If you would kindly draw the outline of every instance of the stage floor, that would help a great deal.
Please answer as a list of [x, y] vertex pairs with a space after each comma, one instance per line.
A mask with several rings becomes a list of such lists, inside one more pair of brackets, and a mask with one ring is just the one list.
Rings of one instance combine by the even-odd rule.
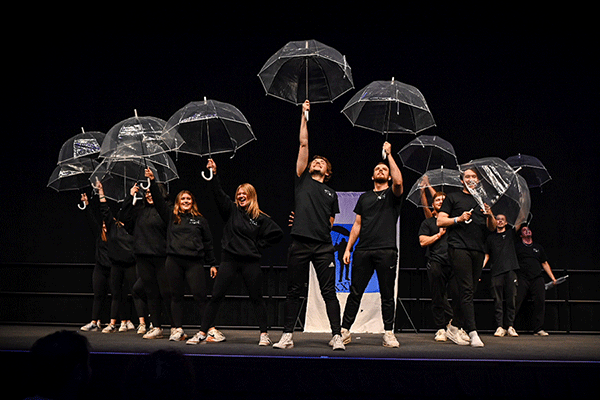
[[[377, 396], [411, 399], [440, 398], [448, 399], [495, 398], [528, 398], [561, 399], [588, 396], [596, 392], [597, 378], [600, 374], [600, 335], [552, 334], [545, 338], [522, 332], [517, 338], [507, 337], [497, 338], [490, 334], [481, 334], [485, 347], [458, 346], [450, 342], [436, 343], [432, 333], [396, 333], [401, 345], [398, 349], [383, 348], [380, 334], [354, 334], [345, 351], [333, 351], [328, 345], [330, 334], [294, 332], [294, 349], [281, 350], [258, 346], [258, 332], [253, 330], [239, 330], [221, 329], [228, 339], [224, 342], [187, 345], [183, 342], [172, 342], [167, 339], [145, 340], [133, 332], [108, 334], [97, 332], [81, 332], [89, 339], [92, 349], [93, 386], [100, 389], [87, 395], [87, 399], [105, 398], [109, 390], [113, 399], [120, 399], [120, 385], [129, 385], [123, 380], [134, 360], [160, 349], [179, 351], [192, 363], [197, 378], [195, 384], [202, 396], [272, 399], [362, 399]], [[73, 326], [14, 326], [0, 325], [0, 354], [3, 364], [11, 366], [2, 377], [21, 389], [14, 398], [23, 399], [28, 393], [31, 377], [28, 373], [28, 350], [37, 339], [61, 329], [76, 330]], [[271, 331], [271, 339], [278, 341], [281, 331]], [[185, 332], [191, 336], [196, 331], [189, 329]]]

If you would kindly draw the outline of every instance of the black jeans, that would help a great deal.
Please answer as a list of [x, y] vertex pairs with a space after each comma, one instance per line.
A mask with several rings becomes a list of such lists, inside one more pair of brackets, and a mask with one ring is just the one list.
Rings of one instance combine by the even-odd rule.
[[496, 327], [508, 327], [513, 326], [515, 318], [517, 287], [516, 280], [518, 279], [515, 271], [511, 270], [491, 278], [492, 293], [494, 300], [495, 315]]
[[427, 264], [427, 271], [432, 301], [432, 311], [434, 323], [436, 329], [445, 329], [450, 320], [455, 319], [453, 324], [460, 327], [461, 323], [454, 318], [453, 308], [448, 299], [449, 293], [454, 305], [458, 302], [455, 281], [453, 277], [452, 267], [434, 260], [430, 260]]
[[530, 280], [518, 277], [517, 284], [516, 309], [516, 313], [518, 313], [524, 301], [529, 295], [533, 301], [532, 327], [535, 334], [542, 329], [545, 316], [545, 284], [543, 276], [541, 275]]
[[359, 250], [354, 252], [353, 257], [353, 264], [351, 272], [351, 284], [349, 293], [344, 311], [342, 322], [342, 327], [349, 330], [354, 322], [359, 309], [362, 297], [367, 286], [374, 272], [377, 272], [381, 301], [382, 316], [385, 330], [393, 330], [395, 315], [395, 303], [394, 292], [396, 279], [397, 261], [397, 251], [394, 249], [379, 249], [377, 250]]
[[111, 267], [105, 267], [97, 263], [96, 264], [93, 270], [92, 283], [94, 295], [93, 299], [92, 316], [92, 320], [101, 320], [101, 310], [108, 296], [110, 285], [110, 275]]
[[248, 262], [236, 261], [223, 261], [219, 267], [214, 286], [211, 299], [208, 304], [204, 315], [201, 330], [206, 333], [208, 329], [214, 326], [214, 322], [221, 304], [226, 294], [227, 290], [233, 282], [236, 277], [240, 274], [248, 291], [250, 299], [255, 311], [260, 331], [261, 332], [267, 332], [267, 313], [266, 304], [262, 295], [263, 275], [259, 261]]
[[326, 310], [333, 335], [341, 333], [341, 318], [340, 305], [337, 297], [335, 283], [335, 273], [334, 246], [330, 243], [322, 243], [293, 239], [288, 251], [288, 282], [284, 313], [284, 334], [293, 332], [300, 305], [299, 297], [305, 294], [305, 288], [308, 281], [310, 261], [315, 269], [322, 296], [326, 306]]
[[452, 264], [453, 271], [457, 287], [459, 305], [462, 316], [463, 329], [468, 333], [476, 330], [475, 314], [473, 301], [478, 282], [482, 272], [484, 253], [478, 251], [462, 249], [449, 248], [448, 251]]

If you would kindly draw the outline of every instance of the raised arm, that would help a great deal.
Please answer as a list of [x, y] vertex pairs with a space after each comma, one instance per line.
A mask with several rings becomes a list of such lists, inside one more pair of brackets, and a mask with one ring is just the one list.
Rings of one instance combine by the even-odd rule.
[[389, 163], [390, 175], [392, 179], [392, 190], [396, 197], [402, 196], [403, 191], [403, 179], [402, 174], [396, 163], [394, 158], [391, 152], [391, 144], [386, 141], [383, 146], [385, 152]]
[[302, 112], [300, 128], [299, 139], [299, 150], [297, 159], [296, 170], [297, 176], [301, 176], [304, 171], [308, 165], [309, 154], [308, 141], [308, 133], [307, 122], [304, 111], [310, 111], [310, 104], [307, 99], [302, 106]]

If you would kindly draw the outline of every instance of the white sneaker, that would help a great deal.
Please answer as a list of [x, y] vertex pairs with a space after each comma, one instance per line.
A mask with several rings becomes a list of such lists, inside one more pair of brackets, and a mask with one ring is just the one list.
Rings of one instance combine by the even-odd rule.
[[546, 331], [542, 330], [539, 331], [535, 333], [534, 332], [534, 336], [549, 336], [549, 335]]
[[439, 329], [436, 333], [434, 339], [435, 341], [439, 342], [443, 342], [447, 341], [446, 330], [444, 329]]
[[140, 323], [140, 324], [137, 329], [136, 333], [139, 334], [143, 335], [143, 334], [147, 333], [147, 328], [145, 323]]
[[513, 337], [517, 337], [519, 336], [514, 327], [510, 326], [507, 330], [507, 332], [508, 336]]
[[206, 341], [209, 342], [221, 342], [226, 340], [225, 336], [218, 330], [215, 328], [210, 328], [207, 333]]
[[471, 338], [469, 336], [464, 330], [465, 329], [461, 328], [459, 330], [459, 336], [465, 341], [469, 343], [471, 342]]
[[469, 342], [463, 339], [461, 334], [460, 333], [458, 328], [454, 326], [449, 323], [447, 326], [446, 333], [446, 337], [456, 344], [459, 345], [469, 345]]
[[100, 325], [92, 321], [85, 325], [80, 328], [81, 331], [87, 331], [85, 332], [92, 331], [96, 331], [100, 330]]
[[189, 345], [196, 345], [200, 343], [202, 341], [206, 339], [206, 336], [200, 331], [199, 331], [190, 339], [186, 341], [186, 344]]
[[394, 348], [398, 348], [400, 345], [397, 339], [392, 331], [386, 331], [383, 336], [383, 346], [385, 347]]
[[469, 334], [471, 341], [470, 345], [473, 347], [484, 347], [484, 344], [479, 337], [476, 331], [473, 331], [469, 333]]
[[134, 325], [131, 321], [127, 321], [126, 324], [127, 331], [128, 330], [135, 330], [135, 326]]
[[143, 335], [143, 339], [162, 339], [163, 337], [163, 332], [162, 328], [155, 327], [151, 329], [147, 333]]
[[351, 334], [349, 330], [345, 328], [341, 328], [341, 335], [344, 346], [345, 345], [351, 342]]
[[287, 349], [295, 347], [293, 341], [292, 337], [292, 333], [283, 333], [279, 341], [273, 345], [274, 348], [283, 349]]
[[337, 334], [333, 336], [329, 343], [330, 346], [332, 346], [333, 350], [345, 350], [345, 346], [342, 339], [341, 335]]
[[494, 334], [494, 336], [498, 337], [502, 337], [506, 335], [507, 333], [507, 332], [504, 328], [500, 327], [498, 327]]
[[258, 345], [261, 346], [268, 346], [272, 344], [272, 341], [271, 341], [269, 336], [268, 333], [261, 333], [260, 338]]
[[182, 328], [176, 328], [174, 332], [170, 335], [169, 340], [172, 341], [182, 341], [186, 339], [188, 337], [187, 336]]
[[116, 333], [117, 331], [117, 330], [116, 326], [112, 324], [108, 324], [103, 330], [102, 328], [102, 333]]

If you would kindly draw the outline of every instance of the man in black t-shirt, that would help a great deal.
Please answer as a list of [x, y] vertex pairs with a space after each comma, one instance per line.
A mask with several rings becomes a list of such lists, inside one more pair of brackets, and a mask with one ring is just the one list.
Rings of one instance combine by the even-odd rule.
[[292, 335], [300, 306], [299, 297], [304, 294], [304, 288], [308, 280], [309, 264], [313, 263], [331, 327], [333, 337], [330, 343], [334, 350], [345, 350], [341, 336], [341, 312], [335, 286], [335, 263], [331, 232], [335, 216], [339, 211], [338, 194], [324, 183], [331, 177], [331, 165], [325, 157], [315, 156], [309, 164], [308, 134], [307, 123], [304, 111], [309, 111], [310, 105], [307, 100], [303, 105], [299, 138], [300, 143], [296, 166], [294, 222], [291, 232], [292, 242], [288, 250], [288, 285], [284, 313], [284, 325], [283, 334], [278, 342], [273, 345], [274, 348], [284, 349], [294, 347]]
[[[437, 218], [437, 226], [448, 228], [448, 250], [458, 290], [465, 331], [469, 334], [471, 347], [483, 347], [484, 345], [477, 333], [476, 328], [473, 298], [480, 277], [484, 259], [486, 231], [494, 231], [496, 227], [496, 221], [490, 207], [486, 204], [483, 211], [469, 191], [475, 189], [479, 183], [479, 177], [475, 168], [465, 168], [461, 173], [461, 180], [463, 184], [463, 191], [449, 193], [446, 197]], [[448, 325], [447, 334], [451, 336], [458, 334], [458, 330]]]
[[342, 338], [345, 345], [351, 341], [350, 329], [356, 318], [364, 292], [374, 272], [377, 272], [381, 301], [381, 307], [384, 326], [383, 347], [400, 347], [393, 331], [395, 312], [395, 286], [398, 254], [396, 240], [396, 227], [402, 202], [403, 184], [402, 175], [391, 153], [391, 145], [386, 141], [383, 147], [390, 166], [383, 162], [378, 163], [374, 169], [372, 179], [374, 183], [374, 188], [362, 194], [359, 198], [354, 210], [356, 215], [343, 258], [344, 264], [349, 264], [352, 249], [359, 238], [353, 257], [350, 292], [345, 307], [342, 322]]
[[553, 274], [543, 247], [538, 243], [533, 242], [531, 229], [526, 226], [520, 229], [521, 240], [516, 241], [515, 248], [517, 257], [519, 264], [519, 269], [517, 272], [518, 281], [516, 301], [516, 313], [518, 313], [523, 302], [528, 295], [533, 299], [533, 331], [536, 336], [548, 336], [548, 333], [542, 329], [544, 321], [545, 311], [545, 285], [543, 275], [544, 270], [555, 285], [556, 280]]
[[[484, 268], [490, 261], [491, 267], [491, 282], [492, 294], [494, 299], [495, 315], [495, 319], [497, 328], [494, 336], [501, 337], [507, 335], [513, 337], [518, 336], [513, 326], [515, 317], [515, 304], [517, 289], [517, 271], [519, 266], [515, 250], [516, 234], [514, 230], [507, 227], [507, 221], [505, 215], [499, 214], [496, 216], [497, 226], [496, 232], [492, 233], [487, 237], [486, 244], [486, 252], [484, 262]], [[506, 303], [506, 311], [504, 308], [504, 303]]]

